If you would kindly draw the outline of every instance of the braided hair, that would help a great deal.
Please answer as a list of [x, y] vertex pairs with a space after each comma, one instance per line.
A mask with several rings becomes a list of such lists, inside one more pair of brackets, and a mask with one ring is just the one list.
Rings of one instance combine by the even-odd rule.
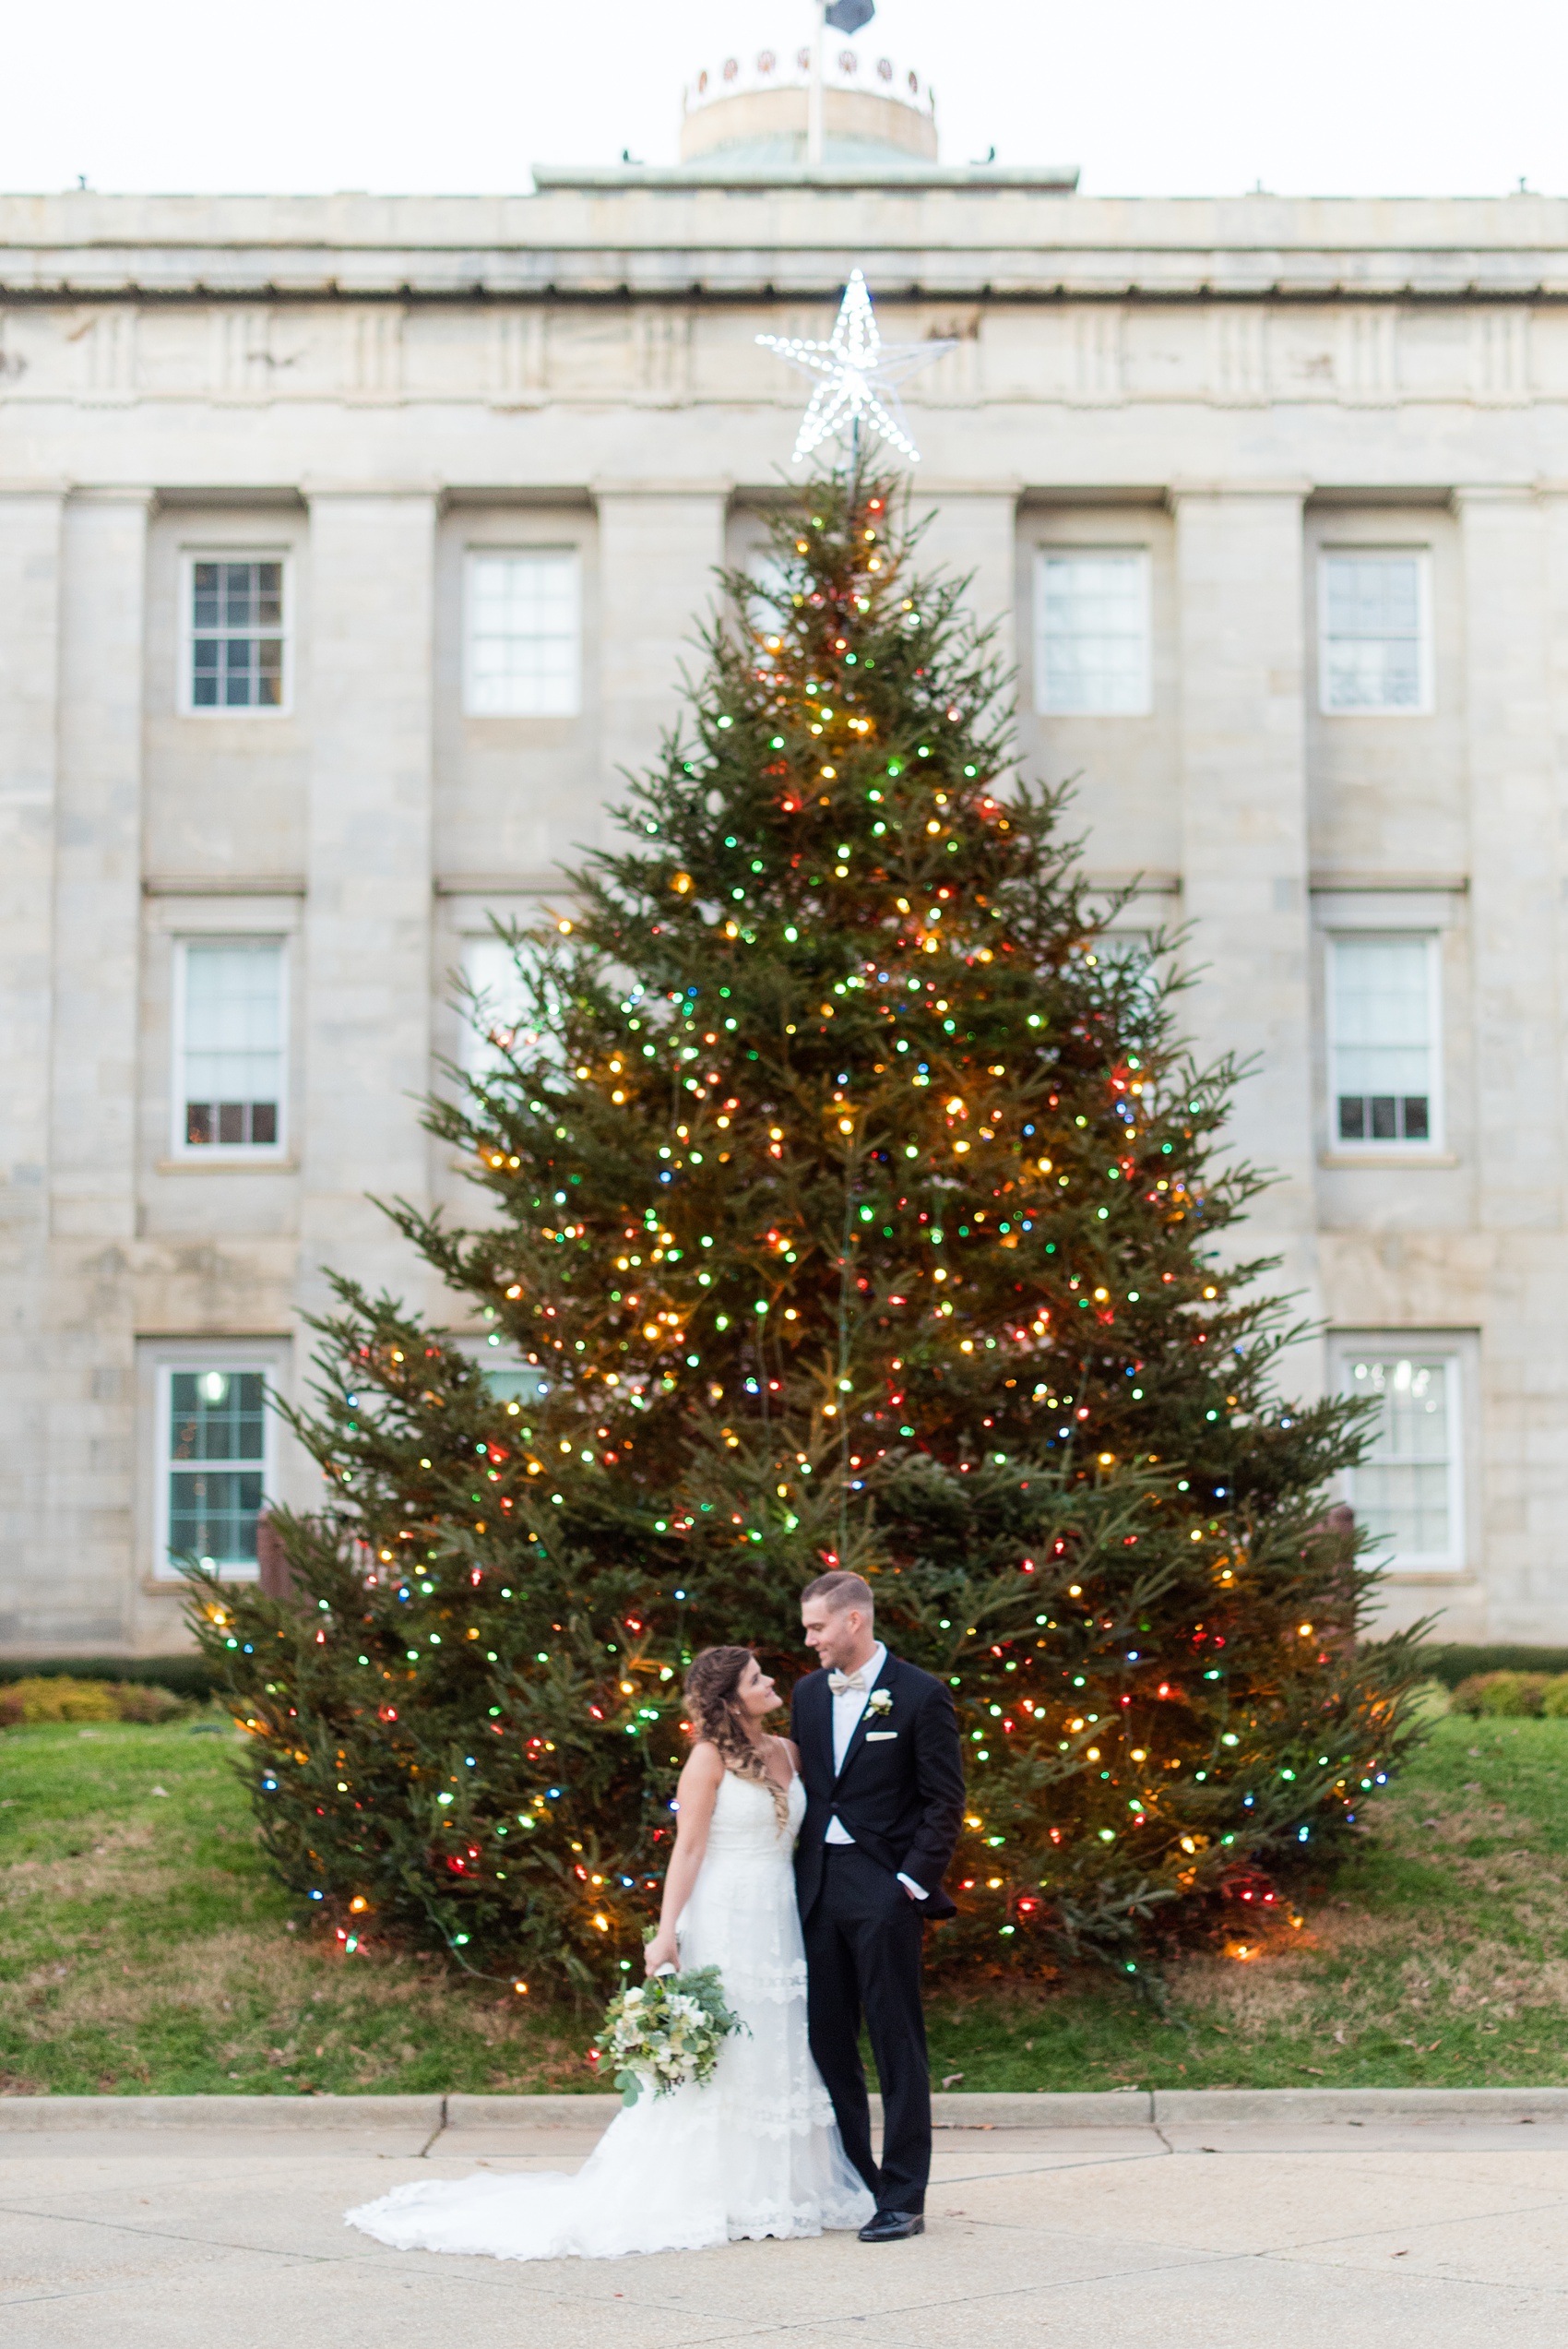
[[701, 1651], [689, 1668], [684, 1684], [686, 1707], [694, 1738], [706, 1739], [715, 1747], [727, 1771], [765, 1789], [770, 1794], [780, 1832], [788, 1826], [788, 1790], [780, 1787], [766, 1768], [762, 1752], [750, 1736], [737, 1691], [745, 1669], [754, 1659], [751, 1649], [729, 1645]]

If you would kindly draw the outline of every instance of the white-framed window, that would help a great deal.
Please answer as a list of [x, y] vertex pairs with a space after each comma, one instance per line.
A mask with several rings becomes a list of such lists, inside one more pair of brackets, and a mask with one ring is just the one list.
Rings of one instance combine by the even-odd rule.
[[1151, 933], [1141, 929], [1114, 929], [1101, 932], [1086, 948], [1086, 956], [1091, 962], [1127, 970], [1143, 984], [1151, 983], [1154, 972]]
[[769, 649], [769, 639], [779, 639], [791, 606], [790, 582], [782, 560], [768, 544], [753, 546], [742, 553], [736, 566], [748, 580], [751, 592], [742, 594], [738, 615], [742, 625], [751, 635], [749, 656], [756, 667], [768, 671], [777, 665], [778, 652]]
[[1464, 1382], [1458, 1346], [1423, 1342], [1414, 1332], [1407, 1337], [1336, 1340], [1337, 1377], [1342, 1392], [1377, 1405], [1363, 1461], [1347, 1476], [1346, 1496], [1360, 1525], [1371, 1533], [1384, 1562], [1399, 1572], [1456, 1572], [1465, 1566]]
[[1424, 550], [1328, 550], [1319, 557], [1319, 661], [1321, 709], [1326, 714], [1420, 715], [1431, 708], [1432, 665], [1431, 638], [1430, 556]]
[[1431, 1150], [1442, 1141], [1441, 1008], [1437, 940], [1431, 936], [1348, 934], [1328, 939], [1327, 993], [1331, 1136], [1336, 1150]]
[[1145, 549], [1044, 549], [1037, 557], [1035, 651], [1037, 709], [1045, 715], [1143, 715], [1151, 709], [1150, 557]]
[[172, 1149], [176, 1156], [281, 1156], [286, 1143], [287, 963], [283, 939], [207, 936], [175, 942]]
[[471, 1002], [466, 1006], [466, 1072], [481, 1079], [508, 1066], [508, 1051], [527, 1056], [542, 1051], [558, 1058], [558, 1045], [549, 1032], [537, 1025], [536, 1003], [528, 977], [528, 948], [523, 948], [523, 962], [503, 938], [488, 934], [466, 938], [463, 943], [463, 975], [471, 993]]
[[228, 716], [284, 713], [292, 702], [289, 561], [282, 553], [188, 551], [184, 559], [182, 590], [184, 618], [180, 707], [186, 714]]
[[752, 544], [740, 553], [733, 566], [748, 581], [747, 603], [754, 620], [772, 624], [780, 610], [787, 614], [792, 608], [792, 583], [783, 557], [770, 542]]
[[576, 716], [581, 708], [581, 590], [579, 556], [575, 549], [469, 550], [467, 557], [465, 650], [466, 708], [471, 716]]
[[178, 1579], [181, 1561], [190, 1556], [232, 1579], [254, 1579], [257, 1571], [256, 1520], [274, 1487], [276, 1420], [268, 1400], [273, 1365], [239, 1348], [231, 1361], [207, 1343], [184, 1355], [172, 1349], [158, 1365], [157, 1445], [154, 1570], [157, 1579]]
[[481, 1338], [458, 1338], [457, 1347], [475, 1362], [493, 1397], [505, 1406], [509, 1416], [527, 1421], [531, 1412], [551, 1391], [551, 1375], [543, 1366], [529, 1363], [496, 1331]]

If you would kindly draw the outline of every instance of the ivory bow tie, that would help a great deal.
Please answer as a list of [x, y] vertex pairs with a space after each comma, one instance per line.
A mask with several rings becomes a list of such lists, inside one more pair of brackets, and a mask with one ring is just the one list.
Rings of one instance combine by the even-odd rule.
[[863, 1667], [859, 1671], [849, 1675], [837, 1670], [829, 1673], [829, 1684], [832, 1694], [837, 1697], [851, 1691], [863, 1691], [867, 1686], [866, 1671]]

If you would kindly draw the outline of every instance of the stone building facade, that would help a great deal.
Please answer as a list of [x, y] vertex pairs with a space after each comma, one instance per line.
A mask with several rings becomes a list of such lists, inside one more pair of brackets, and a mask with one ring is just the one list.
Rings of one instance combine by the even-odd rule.
[[1021, 762], [1076, 777], [1088, 868], [1108, 884], [1140, 876], [1124, 950], [1164, 924], [1189, 924], [1197, 1046], [1256, 1058], [1235, 1118], [1237, 1149], [1279, 1173], [1251, 1229], [1329, 1335], [1302, 1348], [1299, 1374], [1383, 1396], [1379, 1453], [1350, 1497], [1387, 1540], [1392, 1616], [1444, 1609], [1449, 1636], [1568, 1640], [1568, 1232], [1563, 1177], [1564, 800], [1568, 755], [1568, 204], [1547, 200], [1103, 200], [1075, 195], [1071, 173], [955, 168], [909, 157], [771, 167], [733, 148], [671, 169], [552, 170], [519, 197], [0, 197], [0, 963], [5, 1040], [0, 1643], [12, 1655], [159, 1651], [183, 1642], [170, 1549], [191, 1544], [247, 1572], [262, 1490], [308, 1503], [316, 1486], [261, 1405], [264, 1386], [300, 1395], [328, 1264], [443, 1310], [368, 1196], [457, 1197], [462, 1173], [421, 1132], [414, 1098], [469, 1047], [449, 974], [496, 984], [487, 922], [550, 900], [560, 862], [603, 837], [619, 772], [651, 752], [718, 563], [745, 557], [790, 448], [801, 387], [754, 338], [827, 331], [849, 270], [864, 268], [888, 339], [953, 338], [909, 393], [932, 556], [968, 570], [1019, 667]]

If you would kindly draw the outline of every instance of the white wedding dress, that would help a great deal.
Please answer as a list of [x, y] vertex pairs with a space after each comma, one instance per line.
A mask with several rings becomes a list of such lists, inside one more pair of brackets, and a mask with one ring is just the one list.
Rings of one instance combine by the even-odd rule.
[[479, 2175], [410, 2184], [346, 2214], [350, 2224], [392, 2247], [526, 2260], [700, 2248], [744, 2238], [802, 2236], [858, 2228], [873, 2214], [874, 2200], [849, 2162], [807, 2039], [806, 1966], [790, 1858], [806, 1800], [798, 1776], [790, 1784], [788, 1827], [780, 1830], [769, 1793], [727, 1771], [718, 1791], [705, 1858], [677, 1930], [683, 1970], [718, 1966], [727, 2001], [749, 2030], [726, 2040], [712, 2081], [654, 2097], [647, 2089], [618, 2116], [577, 2174]]

